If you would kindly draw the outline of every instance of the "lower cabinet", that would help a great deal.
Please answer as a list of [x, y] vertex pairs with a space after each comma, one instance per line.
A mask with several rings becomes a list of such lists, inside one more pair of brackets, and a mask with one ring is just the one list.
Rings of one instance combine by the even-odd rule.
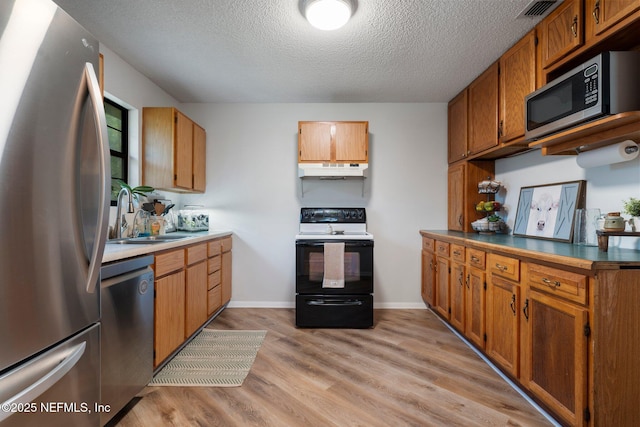
[[587, 300], [588, 276], [550, 267], [530, 263], [523, 266], [527, 289], [523, 304], [522, 314], [524, 324], [523, 333], [526, 337], [526, 346], [523, 346], [521, 383], [570, 425], [579, 426], [585, 425], [590, 417], [587, 391], [588, 363], [590, 327]]
[[155, 304], [154, 317], [155, 321], [154, 334], [154, 367], [166, 358], [184, 342], [185, 318], [185, 271], [178, 271], [155, 280]]
[[[229, 301], [231, 294], [231, 236], [156, 253], [154, 267], [155, 279], [154, 340], [154, 368], [158, 366], [180, 347], [222, 307]], [[227, 252], [222, 252], [223, 242], [226, 242]], [[216, 256], [215, 252], [210, 252], [215, 246], [219, 248]], [[223, 294], [228, 296], [224, 299]]]
[[208, 317], [207, 306], [207, 243], [202, 243], [186, 248], [187, 258], [185, 293], [185, 326], [184, 339], [188, 338], [201, 326], [205, 323]]
[[465, 324], [464, 333], [466, 337], [478, 347], [484, 350], [485, 346], [485, 320], [486, 298], [486, 288], [487, 290], [485, 267], [485, 252], [478, 250], [468, 248], [466, 252], [467, 260], [467, 271], [465, 301]]
[[[586, 263], [572, 262], [566, 257], [561, 265], [547, 253], [542, 263], [531, 250], [520, 254], [512, 248], [486, 244], [482, 241], [476, 245], [474, 239], [454, 238], [435, 232], [423, 233], [422, 262], [422, 292], [424, 301], [440, 316], [453, 326], [565, 426], [640, 426], [640, 411], [635, 398], [640, 392], [640, 365], [637, 358], [640, 348], [640, 313], [636, 306], [640, 298], [640, 259], [622, 269], [614, 261]], [[459, 262], [455, 252], [466, 254], [466, 263]], [[430, 300], [424, 287], [435, 291]]]

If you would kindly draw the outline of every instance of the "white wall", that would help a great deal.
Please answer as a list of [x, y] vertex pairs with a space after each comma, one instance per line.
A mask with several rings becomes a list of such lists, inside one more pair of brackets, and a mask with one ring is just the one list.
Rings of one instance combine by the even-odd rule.
[[[295, 291], [295, 244], [300, 208], [304, 206], [353, 206], [367, 208], [368, 226], [375, 239], [374, 259], [375, 303], [377, 307], [425, 307], [420, 298], [420, 236], [417, 230], [425, 228], [438, 229], [446, 228], [446, 104], [241, 104], [207, 105], [181, 105], [181, 110], [207, 129], [207, 191], [205, 195], [183, 196], [183, 203], [201, 203], [211, 210], [211, 226], [229, 228], [235, 233], [233, 252], [233, 306], [293, 306]], [[361, 181], [304, 181], [304, 196], [297, 175], [297, 122], [304, 120], [368, 120], [370, 135], [370, 173], [364, 184], [364, 197]]]
[[[107, 47], [101, 43], [100, 50], [104, 57], [104, 75], [105, 97], [110, 99], [124, 106], [129, 109], [129, 178], [128, 183], [134, 187], [140, 184], [140, 176], [141, 166], [140, 161], [141, 139], [142, 108], [146, 106], [177, 106], [178, 102], [145, 76], [133, 68]], [[110, 224], [114, 224], [116, 209], [112, 207], [110, 213]], [[128, 215], [128, 223], [132, 223], [133, 215]], [[173, 194], [172, 199], [178, 199]]]
[[[631, 197], [640, 198], [640, 156], [632, 161], [587, 169], [583, 169], [576, 165], [575, 156], [542, 156], [540, 149], [526, 154], [496, 161], [496, 179], [502, 181], [506, 188], [506, 196], [502, 199], [509, 213], [507, 217], [507, 224], [512, 230], [516, 211], [520, 187], [579, 180], [586, 180], [586, 208], [599, 208], [603, 214], [623, 210], [623, 201]], [[623, 248], [640, 249], [640, 239], [633, 237], [610, 237], [609, 247], [619, 246]]]

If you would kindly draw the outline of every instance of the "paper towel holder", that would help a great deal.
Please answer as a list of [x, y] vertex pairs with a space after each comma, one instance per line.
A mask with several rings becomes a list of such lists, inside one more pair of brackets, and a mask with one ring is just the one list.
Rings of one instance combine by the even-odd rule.
[[591, 150], [584, 150], [587, 146], [583, 145], [575, 149], [577, 156], [576, 161], [580, 167], [587, 168], [601, 166], [629, 161], [633, 160], [638, 156], [639, 148], [637, 143], [632, 140], [625, 140], [618, 143]]

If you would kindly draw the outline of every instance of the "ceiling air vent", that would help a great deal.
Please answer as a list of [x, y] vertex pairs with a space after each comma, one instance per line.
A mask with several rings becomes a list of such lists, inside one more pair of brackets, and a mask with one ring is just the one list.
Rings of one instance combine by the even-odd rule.
[[524, 10], [515, 18], [539, 17], [545, 14], [549, 9], [552, 6], [558, 1], [556, 0], [534, 0], [525, 7]]

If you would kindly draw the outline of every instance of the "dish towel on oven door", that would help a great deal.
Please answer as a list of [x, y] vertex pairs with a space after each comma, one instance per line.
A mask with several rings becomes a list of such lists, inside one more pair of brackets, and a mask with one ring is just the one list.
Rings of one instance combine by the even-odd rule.
[[343, 241], [338, 243], [324, 243], [324, 269], [323, 288], [344, 288], [345, 284], [344, 275], [344, 251], [345, 245]]

